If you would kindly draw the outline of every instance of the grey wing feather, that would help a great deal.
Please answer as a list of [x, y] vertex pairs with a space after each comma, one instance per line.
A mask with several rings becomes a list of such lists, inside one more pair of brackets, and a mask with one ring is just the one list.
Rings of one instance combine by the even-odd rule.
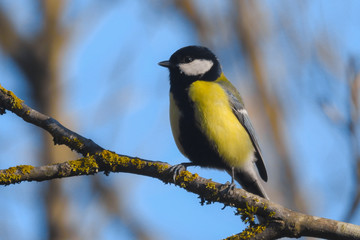
[[255, 131], [252, 125], [249, 117], [243, 105], [231, 92], [227, 91], [229, 98], [234, 114], [235, 114], [239, 121], [244, 127], [249, 135], [255, 149], [256, 162], [255, 162], [258, 169], [260, 175], [262, 179], [266, 182], [268, 178], [266, 168], [261, 154], [261, 150], [258, 143], [255, 133]]

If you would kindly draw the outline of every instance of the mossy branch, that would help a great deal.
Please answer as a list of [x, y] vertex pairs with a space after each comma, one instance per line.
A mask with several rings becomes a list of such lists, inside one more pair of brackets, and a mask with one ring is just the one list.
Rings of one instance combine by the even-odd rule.
[[72, 150], [74, 150], [84, 156], [88, 154], [92, 154], [100, 152], [104, 149], [98, 145], [91, 140], [84, 137], [68, 129], [62, 125], [56, 120], [37, 111], [31, 108], [25, 104], [23, 100], [20, 99], [14, 94], [11, 91], [7, 90], [0, 85], [0, 114], [4, 114], [6, 109], [14, 113], [20, 117], [25, 121], [44, 129], [52, 135], [55, 145], [57, 144], [61, 145], [63, 144], [67, 146]]
[[290, 237], [297, 238], [303, 236], [317, 237], [331, 239], [360, 239], [360, 226], [328, 219], [316, 217], [292, 211], [282, 206], [247, 192], [241, 189], [234, 189], [233, 194], [228, 194], [228, 185], [221, 184], [201, 177], [188, 171], [182, 171], [174, 181], [168, 170], [171, 165], [163, 162], [156, 162], [123, 155], [119, 155], [104, 149], [92, 141], [66, 128], [54, 119], [38, 112], [25, 104], [10, 91], [6, 90], [0, 84], [0, 113], [4, 113], [4, 109], [11, 111], [26, 121], [42, 128], [47, 131], [53, 136], [55, 144], [63, 144], [85, 156], [76, 160], [50, 165], [35, 167], [28, 165], [21, 165], [0, 171], [0, 185], [5, 185], [27, 181], [42, 181], [66, 177], [95, 174], [101, 172], [108, 174], [112, 172], [127, 172], [156, 178], [166, 183], [173, 183], [188, 191], [199, 195], [202, 203], [220, 202], [227, 206], [236, 207], [238, 212], [249, 222], [253, 222], [253, 215], [261, 216], [265, 221], [260, 225], [251, 223], [249, 227], [239, 234], [230, 237], [227, 239], [277, 239], [283, 237]]

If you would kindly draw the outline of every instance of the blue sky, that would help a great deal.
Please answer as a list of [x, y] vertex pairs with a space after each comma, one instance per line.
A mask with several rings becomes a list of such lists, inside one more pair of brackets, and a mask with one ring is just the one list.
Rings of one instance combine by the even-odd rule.
[[[64, 54], [61, 70], [64, 94], [63, 109], [64, 115], [58, 120], [80, 134], [93, 140], [103, 147], [119, 153], [154, 160], [164, 161], [175, 164], [186, 160], [178, 151], [172, 138], [168, 117], [168, 72], [156, 63], [168, 59], [175, 50], [186, 45], [200, 44], [195, 31], [173, 8], [154, 7], [150, 4], [162, 4], [156, 0], [154, 3], [128, 0], [111, 3], [109, 8], [103, 7], [87, 18], [73, 26], [73, 34]], [[331, 75], [321, 74], [312, 60], [302, 66], [284, 44], [284, 67], [288, 72], [288, 79], [275, 79], [274, 86], [285, 85], [278, 88], [279, 99], [288, 100], [290, 105], [285, 109], [287, 122], [284, 128], [293, 160], [292, 164], [301, 190], [306, 197], [310, 214], [341, 220], [348, 205], [353, 187], [351, 161], [347, 143], [341, 131], [329, 123], [314, 103], [318, 97], [330, 91], [335, 100], [334, 104], [342, 109], [346, 94], [342, 74], [332, 87], [327, 88], [325, 77]], [[200, 205], [197, 196], [172, 185], [166, 185], [155, 179], [134, 175], [119, 173], [104, 178], [119, 196], [126, 195], [124, 206], [158, 239], [220, 239], [240, 232], [244, 227], [239, 217], [234, 215], [234, 209], [228, 208], [221, 210], [222, 204]], [[357, 56], [360, 52], [360, 34], [358, 30], [360, 3], [356, 1], [311, 1], [307, 5], [305, 13], [293, 8], [288, 10], [284, 1], [266, 1], [275, 25], [281, 12], [289, 11], [295, 14], [292, 19], [301, 18], [300, 28], [295, 30], [310, 47], [305, 49], [305, 55], [312, 53], [311, 41], [317, 32], [326, 29], [329, 33], [329, 41], [335, 42], [342, 64], [339, 68], [341, 74], [349, 56]], [[1, 188], [0, 211], [4, 217], [0, 219], [0, 239], [46, 239], [43, 202], [38, 197], [45, 183], [23, 183]], [[105, 227], [99, 235], [103, 239], [132, 239], [131, 235], [121, 224], [104, 214], [98, 202], [101, 196], [93, 195], [88, 177], [61, 179], [72, 203], [71, 210], [72, 221], [81, 223], [80, 232], [86, 234], [86, 227], [100, 220]], [[0, 116], [0, 169], [20, 164], [38, 165], [39, 130], [10, 113]], [[251, 95], [253, 84], [248, 81], [249, 73], [238, 73], [246, 69], [237, 52], [231, 54], [231, 47], [222, 46], [214, 49], [223, 65], [225, 73], [236, 86], [241, 87], [247, 106], [257, 106], [248, 102], [257, 98]], [[0, 83], [6, 88], [13, 91], [31, 106], [26, 84], [14, 65], [0, 52]], [[29, 35], [36, 30], [36, 21], [32, 18], [34, 11], [29, 3], [22, 9], [15, 4], [1, 3], [11, 11], [20, 31]], [[268, 166], [270, 170], [268, 187], [270, 198], [276, 194], [276, 170], [268, 146], [263, 146], [265, 154], [269, 156]], [[230, 181], [230, 176], [218, 170], [190, 168], [191, 171], [220, 182]], [[89, 5], [89, 1], [73, 1], [63, 23], [71, 26], [73, 17], [77, 10]], [[218, 6], [220, 1], [212, 1], [204, 11], [211, 12], [211, 7]], [[260, 143], [266, 145], [267, 137], [260, 134]], [[352, 222], [360, 225], [360, 218], [358, 213]], [[272, 38], [278, 44], [282, 44], [280, 35]], [[255, 126], [260, 130], [259, 121], [254, 119]], [[267, 58], [271, 59], [276, 52], [270, 52]]]

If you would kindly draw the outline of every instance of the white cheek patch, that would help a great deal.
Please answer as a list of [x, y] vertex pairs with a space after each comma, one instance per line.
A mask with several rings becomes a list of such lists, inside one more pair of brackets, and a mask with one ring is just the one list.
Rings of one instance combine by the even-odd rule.
[[197, 59], [189, 63], [182, 63], [178, 65], [181, 72], [182, 72], [189, 76], [193, 76], [202, 75], [209, 71], [213, 65], [213, 63], [211, 60]]

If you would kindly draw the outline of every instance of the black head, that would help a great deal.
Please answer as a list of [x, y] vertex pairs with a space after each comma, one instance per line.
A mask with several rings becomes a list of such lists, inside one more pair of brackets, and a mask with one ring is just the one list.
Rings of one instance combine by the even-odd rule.
[[170, 78], [171, 84], [180, 81], [190, 83], [197, 80], [214, 81], [220, 76], [221, 72], [221, 67], [216, 57], [208, 48], [199, 46], [188, 46], [178, 50], [171, 56], [169, 61], [164, 61], [159, 63], [160, 66], [167, 67], [170, 72]]

